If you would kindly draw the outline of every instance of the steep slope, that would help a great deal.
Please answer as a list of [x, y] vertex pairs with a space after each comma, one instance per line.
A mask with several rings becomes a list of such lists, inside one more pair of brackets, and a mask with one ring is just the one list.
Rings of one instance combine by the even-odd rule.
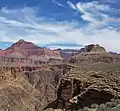
[[[116, 73], [108, 72], [97, 72], [91, 71], [87, 72], [83, 71], [84, 72], [73, 73], [75, 72], [70, 72], [70, 74], [68, 78], [62, 79], [62, 83], [59, 90], [58, 94], [59, 100], [60, 101], [62, 101], [61, 103], [59, 102], [59, 104], [58, 108], [64, 108], [69, 109], [80, 108], [89, 107], [93, 104], [99, 104], [99, 105], [103, 103], [109, 102], [112, 98], [119, 98], [120, 96], [119, 87], [119, 76], [118, 76], [120, 72]], [[116, 82], [117, 80], [118, 82]]]
[[54, 51], [46, 48], [41, 48], [35, 45], [31, 42], [27, 42], [22, 39], [20, 40], [19, 41], [15, 43], [10, 47], [5, 50], [5, 55], [8, 56], [11, 54], [17, 53], [16, 57], [17, 56], [21, 55], [20, 54], [26, 57], [33, 56], [33, 55], [40, 56], [46, 56], [46, 55], [50, 57], [60, 57], [60, 55], [58, 51]]
[[0, 67], [0, 111], [40, 111], [50, 103], [56, 100], [57, 98], [57, 86], [62, 75], [62, 73], [60, 70], [54, 71], [56, 70], [50, 70], [49, 67], [28, 67], [30, 66], [24, 67], [13, 67], [7, 66], [9, 67]]
[[[96, 64], [95, 66], [91, 65], [86, 65], [84, 66], [82, 65], [78, 67], [70, 64], [58, 64], [54, 65], [45, 65], [38, 67], [32, 67], [28, 66], [24, 67], [12, 67], [8, 66], [0, 67], [0, 110], [3, 111], [42, 111], [42, 109], [46, 110], [47, 108], [60, 109], [67, 111], [75, 109], [79, 109], [87, 106], [88, 107], [95, 103], [100, 105], [101, 104], [108, 102], [113, 98], [120, 98], [120, 76], [119, 78], [120, 70], [120, 65], [118, 64], [114, 65], [116, 64], [109, 65], [107, 64], [101, 67], [97, 66], [101, 69], [96, 69]], [[103, 68], [107, 68], [107, 70], [103, 70]]]
[[5, 51], [1, 49], [0, 50], [0, 56], [5, 56]]

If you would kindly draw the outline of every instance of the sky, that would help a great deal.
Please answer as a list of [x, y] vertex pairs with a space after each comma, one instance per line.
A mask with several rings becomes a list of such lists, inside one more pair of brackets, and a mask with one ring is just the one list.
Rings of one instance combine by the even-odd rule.
[[24, 40], [32, 42], [40, 46], [52, 48], [72, 48], [77, 49], [83, 46], [90, 44], [99, 44], [105, 47], [108, 51], [119, 52], [120, 52], [120, 0], [0, 0], [0, 48], [4, 49], [8, 47], [14, 42], [18, 41], [20, 39], [24, 39]]

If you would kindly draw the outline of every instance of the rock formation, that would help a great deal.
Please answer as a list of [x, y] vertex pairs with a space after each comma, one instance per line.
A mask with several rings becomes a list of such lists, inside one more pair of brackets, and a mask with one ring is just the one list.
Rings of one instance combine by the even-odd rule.
[[5, 56], [5, 51], [1, 49], [0, 50], [0, 56]]
[[17, 66], [12, 67], [8, 66], [3, 66], [5, 67], [0, 67], [0, 102], [1, 100], [0, 106], [0, 110], [3, 111], [40, 111], [48, 104], [52, 102], [57, 99], [57, 87], [58, 83], [62, 76], [62, 74], [61, 70], [50, 70], [48, 66], [34, 67], [27, 66], [23, 67], [15, 67]]
[[83, 48], [78, 52], [91, 52], [89, 51], [98, 52], [106, 52], [105, 48], [101, 46], [98, 44], [94, 45], [96, 44], [92, 44], [85, 46], [85, 48]]
[[58, 59], [58, 62], [62, 61], [63, 59], [60, 55], [59, 51], [56, 51], [45, 48], [41, 48], [35, 45], [31, 42], [27, 42], [22, 39], [20, 40], [19, 41], [15, 43], [10, 47], [5, 50], [0, 50], [0, 55], [1, 57], [5, 57], [9, 59], [10, 57], [10, 59], [13, 58], [13, 59], [15, 58], [19, 59], [20, 58], [26, 60], [24, 59], [28, 59], [28, 58], [33, 60], [34, 61], [45, 61], [43, 62], [57, 61]]
[[10, 47], [5, 50], [5, 55], [7, 56], [15, 52], [23, 54], [26, 58], [27, 57], [34, 55], [41, 56], [42, 55], [43, 56], [48, 55], [46, 56], [60, 57], [60, 55], [58, 51], [53, 51], [49, 49], [45, 48], [41, 48], [35, 45], [31, 42], [27, 42], [22, 39], [20, 40], [19, 41], [15, 43]]
[[[119, 85], [119, 76], [120, 72], [105, 72], [101, 71], [97, 72], [95, 71], [91, 71], [85, 72], [87, 71], [80, 72], [76, 72], [76, 70], [69, 72], [69, 76], [63, 79], [62, 78], [61, 84], [58, 91], [58, 97], [59, 99], [58, 104], [58, 108], [60, 108], [65, 109], [63, 108], [70, 109], [77, 109], [86, 107], [90, 107], [93, 104], [99, 104], [99, 105], [110, 101], [113, 98], [120, 98], [120, 91], [118, 83]], [[114, 78], [113, 76], [114, 74]], [[59, 102], [60, 101], [62, 102]]]
[[105, 48], [99, 45], [96, 45], [92, 44], [90, 45], [84, 47], [86, 48], [82, 48], [79, 52], [80, 53], [76, 55], [71, 58], [70, 61], [72, 63], [77, 63], [88, 64], [101, 62], [108, 63], [115, 63], [120, 62], [120, 55], [118, 54], [114, 55], [116, 54], [108, 53], [105, 49]]
[[[105, 66], [107, 65], [102, 66], [104, 70], [100, 69], [94, 70], [95, 67], [96, 69], [96, 65], [94, 66], [82, 66], [77, 67], [73, 65], [67, 64], [61, 64], [57, 65], [42, 65], [38, 67], [30, 66], [19, 67], [1, 66], [0, 69], [0, 101], [0, 107], [1, 111], [7, 111], [5, 110], [12, 111], [40, 111], [45, 110], [48, 108], [67, 110], [70, 110], [82, 108], [87, 106], [88, 107], [92, 104], [96, 103], [97, 104], [102, 104], [111, 100], [109, 99], [116, 98], [120, 98], [120, 80], [119, 76], [120, 72], [120, 65], [114, 66], [115, 64], [111, 66], [109, 65]], [[104, 68], [108, 68], [110, 70], [107, 70]]]
[[[59, 109], [63, 111], [69, 111], [78, 110], [85, 107], [89, 107], [93, 104], [97, 104], [99, 105], [108, 102], [113, 98], [120, 99], [120, 76], [119, 78], [120, 70], [120, 62], [119, 64], [120, 59], [118, 54], [110, 53], [106, 52], [104, 48], [98, 45], [91, 45], [87, 46], [80, 51], [79, 54], [73, 56], [70, 60], [70, 62], [61, 63], [57, 62], [53, 64], [39, 64], [39, 59], [44, 60], [53, 61], [58, 59], [59, 57], [57, 53], [48, 49], [43, 49], [38, 47], [31, 43], [27, 43], [23, 40], [21, 40], [14, 44], [9, 48], [5, 50], [5, 54], [5, 56], [1, 56], [0, 59], [1, 64], [0, 69], [0, 111], [39, 111], [46, 110], [50, 108], [54, 110], [58, 110]], [[42, 55], [38, 56], [41, 50], [43, 51]], [[1, 50], [1, 55], [4, 51]]]

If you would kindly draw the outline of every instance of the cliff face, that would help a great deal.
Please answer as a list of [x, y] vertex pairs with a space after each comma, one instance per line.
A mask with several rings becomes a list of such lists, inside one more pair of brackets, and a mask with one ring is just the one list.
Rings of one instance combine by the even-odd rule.
[[91, 68], [90, 69], [90, 65], [80, 66], [73, 69], [67, 73], [66, 73], [64, 78], [63, 78], [59, 87], [58, 94], [58, 108], [67, 109], [65, 110], [74, 109], [80, 109], [85, 107], [89, 107], [94, 103], [99, 105], [110, 101], [113, 98], [120, 98], [120, 90], [119, 83], [120, 85], [119, 78], [120, 71], [119, 68], [120, 68], [119, 64], [115, 65], [104, 65], [100, 64], [98, 65], [99, 69], [98, 70], [97, 65], [91, 66]]
[[81, 49], [80, 50], [79, 52], [89, 52], [91, 51], [96, 52], [106, 52], [105, 48], [101, 46], [98, 44], [94, 45], [96, 44], [92, 44], [88, 45]]
[[60, 70], [56, 71], [54, 70], [50, 70], [49, 67], [42, 66], [44, 67], [0, 67], [0, 102], [1, 100], [0, 106], [0, 110], [3, 111], [8, 111], [6, 110], [13, 111], [40, 111], [50, 103], [56, 100], [57, 98], [57, 86], [62, 76], [62, 72]]
[[63, 60], [63, 59], [60, 54], [59, 51], [56, 51], [45, 48], [41, 48], [35, 45], [31, 42], [27, 42], [22, 39], [20, 40], [19, 41], [15, 43], [10, 47], [5, 50], [0, 50], [0, 60], [3, 64], [5, 64], [3, 63], [8, 64], [6, 63], [11, 64], [9, 63], [14, 64], [12, 63], [20, 65], [21, 64], [29, 64], [36, 65], [34, 64], [40, 65], [41, 63], [56, 62], [62, 62]]
[[12, 45], [12, 46], [5, 50], [5, 55], [7, 56], [11, 54], [16, 52], [21, 54], [26, 57], [28, 57], [34, 55], [41, 56], [60, 57], [60, 55], [58, 51], [53, 51], [49, 49], [43, 48], [41, 48], [35, 45], [31, 42], [27, 42], [23, 40], [19, 40], [19, 41]]
[[[91, 69], [88, 69], [91, 67], [87, 66], [83, 67], [84, 66], [78, 67], [76, 67], [72, 65], [62, 64], [56, 65], [58, 64], [54, 65], [49, 66], [45, 65], [37, 67], [32, 67], [28, 66], [24, 67], [10, 67], [8, 66], [0, 67], [0, 102], [1, 100], [0, 107], [1, 111], [7, 111], [5, 110], [14, 111], [40, 111], [43, 109], [51, 108], [56, 109], [61, 109], [70, 110], [82, 108], [87, 106], [88, 108], [92, 103], [101, 104], [110, 101], [110, 99], [115, 98], [120, 98], [120, 80], [119, 76], [120, 72], [120, 65], [115, 66], [111, 68], [111, 66], [101, 66], [110, 70], [105, 70], [101, 71], [102, 69], [95, 71], [93, 65]], [[96, 64], [95, 67], [96, 69]]]
[[0, 50], [0, 56], [5, 56], [5, 51], [1, 49]]
[[[103, 47], [96, 46], [92, 45], [86, 47], [88, 48], [82, 50], [79, 54], [74, 56], [70, 61], [72, 64], [68, 63], [69, 64], [62, 63], [50, 64], [32, 65], [32, 59], [28, 58], [21, 59], [21, 57], [25, 56], [29, 53], [27, 51], [33, 48], [36, 50], [42, 50], [46, 54], [51, 57], [53, 54], [57, 56], [55, 52], [49, 53], [49, 49], [45, 49], [39, 48], [30, 43], [27, 48], [26, 43], [22, 40], [17, 43], [17, 45], [13, 44], [12, 48], [8, 48], [10, 53], [10, 50], [16, 51], [8, 56], [20, 56], [20, 58], [14, 58], [14, 59], [7, 57], [1, 57], [2, 61], [6, 61], [6, 65], [1, 62], [0, 71], [0, 110], [3, 111], [41, 111], [42, 109], [46, 110], [48, 108], [59, 109], [67, 111], [70, 110], [79, 109], [90, 106], [95, 103], [98, 104], [102, 104], [109, 101], [113, 98], [120, 99], [120, 76], [119, 78], [120, 71], [119, 54], [107, 53]], [[20, 66], [15, 64], [11, 64], [12, 61], [18, 61], [19, 64], [22, 60], [24, 65]], [[82, 62], [82, 64], [73, 64], [74, 63], [79, 63]], [[25, 64], [29, 62], [29, 64]], [[19, 48], [22, 47], [22, 49]]]
[[70, 61], [72, 63], [77, 63], [86, 64], [97, 63], [101, 62], [106, 63], [116, 63], [120, 62], [120, 55], [118, 54], [114, 55], [116, 54], [108, 53], [105, 49], [105, 48], [99, 45], [96, 45], [93, 44], [89, 45], [84, 47], [86, 48], [82, 48], [79, 52], [80, 53], [76, 55], [71, 58]]

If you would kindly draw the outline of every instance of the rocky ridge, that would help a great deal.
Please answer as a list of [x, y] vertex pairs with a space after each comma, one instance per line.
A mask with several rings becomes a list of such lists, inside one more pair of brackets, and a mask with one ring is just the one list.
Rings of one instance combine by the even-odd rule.
[[[99, 105], [108, 102], [112, 99], [120, 99], [120, 76], [119, 78], [120, 71], [119, 54], [111, 54], [107, 53], [103, 47], [96, 45], [98, 46], [88, 46], [77, 55], [76, 55], [71, 59], [78, 57], [76, 62], [57, 63], [51, 64], [44, 64], [34, 65], [32, 59], [29, 59], [29, 63], [25, 65], [25, 60], [22, 65], [11, 64], [12, 60], [5, 57], [1, 58], [6, 61], [6, 64], [2, 64], [0, 67], [0, 104], [0, 110], [3, 111], [38, 111], [49, 110], [50, 107], [53, 110], [72, 111], [81, 109], [85, 107], [89, 107], [94, 103]], [[21, 58], [17, 58], [16, 61], [21, 62]], [[84, 61], [76, 65], [81, 59]], [[99, 46], [101, 48], [98, 50]], [[10, 65], [8, 63], [10, 60]], [[114, 60], [115, 58], [115, 62], [113, 62]], [[102, 60], [101, 58], [102, 55]], [[86, 64], [85, 62], [86, 59]]]
[[97, 45], [92, 44], [90, 45], [84, 47], [86, 48], [82, 48], [79, 52], [79, 53], [72, 57], [70, 60], [71, 63], [75, 63], [88, 64], [97, 63], [99, 62], [110, 63], [114, 64], [112, 63], [116, 63], [120, 62], [120, 56], [119, 54], [115, 54], [107, 52], [104, 47], [101, 46], [97, 44]]
[[[108, 65], [100, 67], [102, 68], [100, 69], [96, 69], [96, 65], [94, 66], [78, 66], [80, 67], [70, 64], [58, 64], [54, 65], [42, 65], [38, 67], [31, 66], [17, 67], [4, 66], [0, 67], [0, 92], [1, 100], [0, 98], [1, 103], [0, 107], [1, 111], [7, 111], [5, 110], [14, 111], [40, 111], [45, 110], [49, 108], [56, 109], [67, 110], [65, 111], [83, 108], [87, 106], [88, 107], [95, 103], [97, 104], [101, 104], [107, 102], [108, 102], [113, 98], [120, 98], [120, 80], [119, 76], [120, 72], [120, 66], [119, 64], [115, 66], [115, 70], [113, 66]], [[103, 71], [102, 67], [105, 67]], [[112, 70], [107, 70], [107, 69], [111, 69]]]
[[46, 56], [51, 56], [60, 57], [60, 55], [58, 51], [53, 51], [49, 49], [45, 48], [41, 48], [35, 45], [31, 42], [27, 42], [22, 39], [19, 40], [19, 41], [15, 43], [10, 47], [5, 50], [5, 56], [9, 56], [11, 54], [15, 52], [22, 54], [23, 56], [28, 57], [34, 55], [41, 56], [42, 55], [43, 56], [48, 55]]
[[[31, 42], [23, 41], [25, 40], [21, 39], [19, 41], [15, 43], [10, 47], [4, 50], [0, 50], [0, 57], [2, 57], [9, 61], [10, 62], [12, 57], [12, 59], [15, 59], [12, 61], [16, 61], [16, 59], [22, 59], [21, 60], [21, 62], [25, 62], [23, 63], [27, 62], [26, 59], [32, 59], [34, 61], [48, 62], [49, 60], [52, 61], [59, 61], [59, 62], [63, 60], [63, 58], [61, 57], [59, 52], [57, 51], [51, 50], [46, 48], [42, 48], [35, 45]], [[22, 60], [23, 58], [25, 60]], [[19, 62], [20, 62], [20, 60], [18, 60]], [[2, 59], [1, 60], [2, 62]]]
[[1, 100], [0, 109], [2, 111], [8, 111], [6, 110], [13, 111], [40, 111], [49, 103], [55, 100], [56, 100], [57, 96], [56, 93], [56, 89], [58, 82], [58, 81], [61, 76], [61, 71], [58, 71], [50, 70], [49, 67], [45, 66], [39, 67], [28, 67], [30, 66], [22, 67], [9, 67], [3, 66], [5, 67], [0, 67], [0, 102]]

